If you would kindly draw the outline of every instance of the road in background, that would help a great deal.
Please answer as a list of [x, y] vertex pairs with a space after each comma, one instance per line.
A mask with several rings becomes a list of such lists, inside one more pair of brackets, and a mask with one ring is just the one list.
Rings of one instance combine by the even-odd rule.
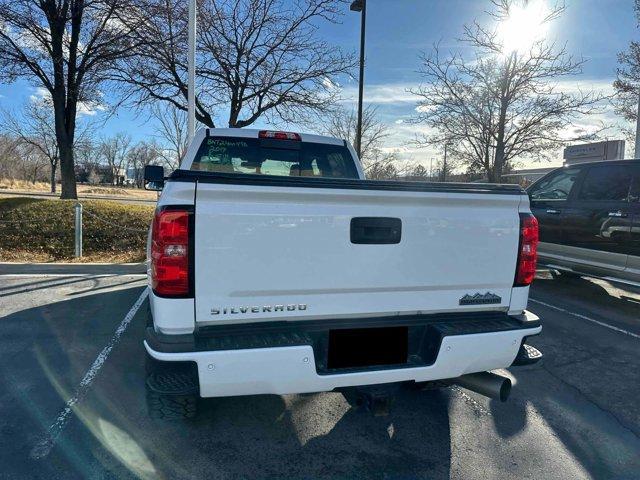
[[640, 332], [640, 292], [617, 288], [605, 282], [584, 279], [554, 280], [543, 274], [532, 287], [530, 309], [543, 318], [543, 334], [530, 340], [545, 353], [544, 364], [510, 370], [517, 383], [510, 399], [505, 405], [457, 388], [426, 392], [401, 392], [388, 417], [375, 417], [350, 408], [339, 393], [226, 398], [203, 401], [202, 415], [194, 421], [155, 421], [146, 417], [142, 339], [146, 320], [146, 304], [138, 310], [92, 379], [49, 452], [36, 460], [32, 451], [58, 417], [144, 290], [145, 280], [142, 275], [101, 276], [0, 276], [0, 445], [0, 473], [8, 478], [262, 478], [266, 477], [323, 478], [637, 478], [640, 467], [640, 380], [639, 339], [627, 333]]

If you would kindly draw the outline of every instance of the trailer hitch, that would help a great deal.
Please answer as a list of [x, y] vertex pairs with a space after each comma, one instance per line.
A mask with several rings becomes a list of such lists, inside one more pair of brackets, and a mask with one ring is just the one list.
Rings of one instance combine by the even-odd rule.
[[400, 387], [400, 384], [386, 384], [382, 385], [378, 385], [357, 387], [353, 388], [351, 392], [344, 392], [346, 399], [354, 406], [363, 408], [377, 417], [389, 415], [391, 407], [395, 399], [396, 394]]

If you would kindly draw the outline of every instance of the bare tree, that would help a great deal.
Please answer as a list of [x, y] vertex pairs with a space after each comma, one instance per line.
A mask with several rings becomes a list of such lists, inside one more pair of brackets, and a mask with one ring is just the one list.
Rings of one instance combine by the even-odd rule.
[[13, 126], [7, 125], [7, 122], [3, 122], [3, 126], [7, 129], [6, 133], [0, 134], [0, 180], [4, 179], [13, 180], [23, 180], [34, 184], [39, 181], [42, 182], [50, 179], [50, 172], [47, 171], [48, 159], [43, 153], [38, 144], [30, 137], [23, 137], [12, 132]]
[[117, 185], [121, 183], [119, 179], [121, 172], [126, 165], [127, 157], [132, 141], [130, 136], [125, 133], [119, 133], [114, 136], [102, 139], [98, 147], [100, 158], [105, 161], [108, 166], [111, 173], [111, 178], [109, 179], [113, 185]]
[[[640, 42], [636, 41], [631, 41], [627, 50], [618, 54], [618, 60], [619, 66], [617, 70], [617, 77], [613, 85], [617, 94], [614, 104], [616, 108], [616, 112], [621, 115], [627, 120], [633, 122], [637, 121], [638, 103], [640, 95]], [[638, 26], [640, 26], [640, 0], [635, 0], [634, 9], [637, 20]], [[634, 131], [627, 136], [633, 137], [636, 135]]]
[[119, 21], [116, 15], [127, 6], [126, 0], [0, 0], [0, 80], [11, 82], [19, 78], [24, 78], [44, 89], [52, 99], [56, 140], [59, 152], [62, 184], [62, 198], [77, 198], [74, 170], [74, 142], [76, 134], [76, 119], [79, 107], [88, 108], [95, 105], [99, 98], [98, 87], [106, 78], [105, 74], [116, 60], [125, 56], [134, 45], [129, 35], [132, 26]]
[[[597, 92], [563, 91], [558, 85], [559, 79], [580, 73], [585, 60], [572, 58], [565, 49], [543, 38], [536, 39], [525, 49], [511, 51], [497, 28], [491, 28], [476, 22], [465, 27], [461, 45], [472, 48], [473, 56], [466, 59], [461, 53], [442, 56], [438, 45], [434, 45], [432, 52], [423, 55], [421, 72], [427, 83], [411, 92], [418, 96], [418, 114], [414, 121], [426, 124], [432, 132], [417, 140], [421, 145], [437, 145], [448, 141], [451, 153], [465, 163], [471, 171], [483, 171], [490, 182], [499, 182], [505, 168], [517, 157], [539, 158], [569, 141], [592, 138], [594, 134], [587, 134], [571, 139], [566, 138], [565, 130], [578, 118], [595, 112], [605, 96]], [[513, 8], [525, 8], [527, 3], [514, 0], [492, 0], [493, 10], [488, 14], [499, 23], [508, 22]], [[539, 20], [543, 25], [558, 18], [564, 10], [564, 5], [555, 5]]]
[[447, 182], [447, 181], [453, 173], [455, 167], [453, 163], [450, 158], [444, 157], [440, 160], [436, 164], [438, 181], [441, 182]]
[[[370, 105], [363, 109], [362, 130], [362, 141], [361, 156], [363, 161], [369, 161], [373, 157], [377, 156], [376, 151], [380, 149], [383, 140], [389, 135], [387, 126], [378, 119], [378, 108]], [[355, 109], [348, 110], [344, 109], [333, 112], [322, 122], [324, 126], [324, 132], [329, 135], [346, 140], [354, 146], [357, 132], [357, 113]]]
[[127, 156], [129, 169], [133, 171], [133, 177], [135, 184], [138, 188], [142, 188], [144, 183], [144, 167], [148, 165], [157, 163], [159, 158], [161, 158], [160, 147], [154, 142], [141, 141], [139, 142], [131, 148]]
[[41, 99], [36, 101], [32, 101], [25, 105], [20, 114], [5, 110], [2, 113], [3, 120], [7, 130], [9, 132], [20, 140], [20, 142], [30, 145], [33, 149], [41, 154], [44, 158], [48, 160], [50, 167], [50, 188], [52, 193], [56, 193], [56, 171], [59, 160], [59, 153], [57, 144], [53, 119], [53, 113], [50, 105], [45, 101]]
[[19, 141], [15, 136], [4, 131], [0, 133], [0, 179], [7, 178], [14, 178], [15, 166], [18, 161], [16, 151]]
[[155, 104], [151, 110], [153, 118], [157, 121], [158, 129], [157, 136], [167, 148], [162, 148], [160, 152], [166, 165], [173, 170], [177, 169], [183, 156], [186, 152], [188, 146], [187, 117], [186, 112], [176, 108], [169, 104]]
[[[390, 135], [387, 126], [379, 120], [377, 107], [368, 106], [363, 110], [362, 131], [362, 141], [361, 160], [365, 174], [368, 179], [394, 179], [403, 174], [406, 169], [398, 164], [398, 159], [396, 153], [387, 153], [382, 150], [383, 140]], [[357, 128], [357, 112], [353, 109], [349, 110], [343, 109], [332, 113], [323, 120], [321, 129], [325, 134], [346, 140], [353, 145], [355, 141]]]
[[[316, 34], [318, 22], [336, 22], [344, 4], [343, 0], [301, 0], [294, 2], [279, 0], [201, 0], [198, 5], [198, 41], [196, 117], [198, 121], [212, 128], [217, 117], [230, 127], [245, 127], [251, 125], [259, 118], [297, 122], [328, 109], [334, 104], [338, 90], [332, 86], [337, 76], [350, 72], [356, 63], [355, 56], [343, 54], [337, 47], [319, 39]], [[128, 99], [141, 106], [147, 105], [150, 100], [162, 100], [181, 110], [186, 110], [187, 88], [187, 3], [179, 0], [132, 0], [136, 7], [137, 15], [122, 16], [121, 21], [131, 25], [143, 24], [136, 30], [136, 55], [119, 61], [119, 72], [113, 78], [127, 86]]]
[[439, 182], [446, 182], [451, 177], [458, 166], [458, 162], [456, 158], [451, 156], [451, 146], [449, 143], [445, 143], [443, 150], [443, 154], [441, 159], [437, 161], [436, 166], [437, 178]]
[[18, 140], [15, 152], [16, 153], [15, 164], [17, 176], [34, 184], [40, 180], [46, 179], [46, 172], [47, 160], [45, 156], [32, 144]]
[[409, 170], [408, 175], [410, 177], [417, 179], [422, 179], [429, 178], [429, 180], [431, 176], [431, 172], [422, 164], [416, 164], [414, 167]]
[[[56, 136], [54, 114], [51, 99], [45, 96], [33, 98], [18, 111], [14, 110], [1, 110], [0, 113], [7, 132], [12, 135], [21, 143], [32, 146], [33, 155], [38, 154], [48, 161], [50, 167], [49, 178], [51, 192], [56, 194], [56, 175], [60, 157]], [[73, 144], [81, 143], [93, 126], [92, 121], [87, 120], [78, 124]]]
[[[80, 182], [98, 183], [96, 179], [99, 177], [100, 181], [104, 181], [104, 174], [107, 170], [104, 167], [101, 161], [101, 156], [99, 146], [93, 135], [89, 133], [80, 141], [75, 141], [75, 170], [76, 176]], [[91, 176], [93, 181], [89, 181]]]
[[364, 166], [366, 178], [370, 180], [397, 180], [402, 174], [396, 165], [397, 160], [394, 154], [389, 154], [380, 157]]

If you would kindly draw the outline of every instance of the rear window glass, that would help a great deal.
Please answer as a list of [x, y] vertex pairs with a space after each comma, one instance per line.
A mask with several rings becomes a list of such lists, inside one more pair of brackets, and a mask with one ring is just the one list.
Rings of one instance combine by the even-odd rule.
[[579, 173], [579, 169], [568, 169], [560, 171], [554, 175], [541, 180], [530, 186], [529, 193], [532, 200], [566, 200], [576, 180]]
[[624, 166], [605, 166], [590, 168], [586, 176], [580, 192], [579, 198], [583, 200], [616, 201], [628, 201], [632, 177], [632, 168]]
[[359, 178], [354, 163], [348, 149], [344, 146], [305, 142], [281, 140], [226, 137], [207, 137], [203, 142], [191, 166], [192, 171], [227, 173], [306, 177]]

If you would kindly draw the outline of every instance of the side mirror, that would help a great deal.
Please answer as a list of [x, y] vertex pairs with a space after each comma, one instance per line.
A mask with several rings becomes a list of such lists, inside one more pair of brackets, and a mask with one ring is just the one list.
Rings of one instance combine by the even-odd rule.
[[149, 190], [159, 191], [163, 189], [164, 185], [164, 169], [162, 166], [154, 165], [146, 165], [144, 169], [144, 189]]

